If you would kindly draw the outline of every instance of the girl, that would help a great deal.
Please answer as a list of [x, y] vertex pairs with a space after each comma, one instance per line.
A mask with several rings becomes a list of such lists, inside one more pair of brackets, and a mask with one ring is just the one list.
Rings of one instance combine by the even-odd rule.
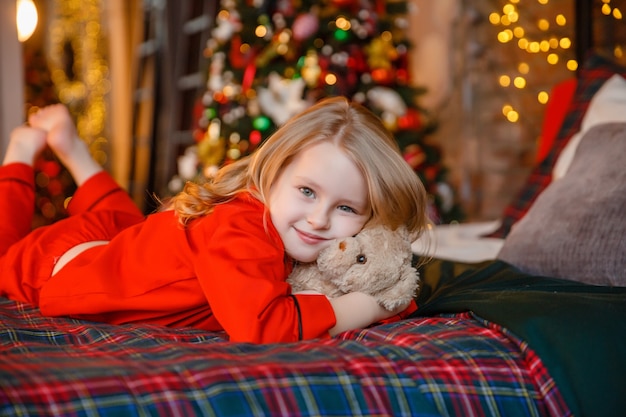
[[[79, 139], [67, 109], [61, 105], [50, 106], [29, 117], [30, 127], [21, 126], [13, 132], [0, 174], [0, 193], [5, 196], [0, 203], [0, 295], [37, 305], [45, 316], [63, 316], [112, 323], [144, 322], [170, 326], [191, 326], [208, 330], [224, 330], [232, 341], [263, 343], [327, 337], [349, 329], [363, 327], [398, 314], [403, 308], [390, 312], [379, 306], [372, 296], [356, 292], [332, 299], [319, 294], [292, 294], [286, 279], [294, 262], [312, 262], [331, 239], [356, 235], [367, 223], [383, 223], [395, 228], [405, 224], [416, 238], [426, 226], [424, 186], [398, 153], [397, 145], [380, 120], [363, 107], [340, 97], [321, 101], [285, 124], [253, 154], [221, 169], [214, 180], [204, 185], [188, 183], [183, 191], [172, 199], [169, 209], [144, 217], [127, 195], [91, 157], [86, 145]], [[56, 153], [79, 186], [68, 207], [69, 217], [52, 225], [30, 230], [34, 204], [33, 160], [46, 144]]]

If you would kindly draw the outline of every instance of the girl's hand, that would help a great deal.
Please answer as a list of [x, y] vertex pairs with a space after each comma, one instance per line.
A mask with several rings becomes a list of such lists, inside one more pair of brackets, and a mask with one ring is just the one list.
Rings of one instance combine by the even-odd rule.
[[392, 311], [386, 310], [377, 302], [375, 298], [367, 294], [359, 292], [352, 292], [336, 298], [329, 299], [335, 313], [336, 319], [336, 325], [329, 331], [332, 336], [345, 331], [357, 328], [363, 328], [373, 323], [380, 321], [398, 314], [409, 306], [410, 301]]

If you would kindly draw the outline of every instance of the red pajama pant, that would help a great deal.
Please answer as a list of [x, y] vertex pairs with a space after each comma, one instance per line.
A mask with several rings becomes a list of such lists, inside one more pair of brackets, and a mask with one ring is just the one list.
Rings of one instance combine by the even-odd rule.
[[48, 226], [43, 226], [31, 231], [35, 200], [34, 173], [32, 167], [25, 164], [15, 163], [0, 167], [0, 295], [14, 300], [23, 301], [38, 305], [40, 288], [50, 278], [54, 266], [59, 257], [73, 247], [81, 243], [98, 240], [109, 240], [122, 230], [132, 225], [144, 220], [144, 216], [122, 188], [104, 171], [95, 175], [78, 188], [68, 207], [69, 217]]

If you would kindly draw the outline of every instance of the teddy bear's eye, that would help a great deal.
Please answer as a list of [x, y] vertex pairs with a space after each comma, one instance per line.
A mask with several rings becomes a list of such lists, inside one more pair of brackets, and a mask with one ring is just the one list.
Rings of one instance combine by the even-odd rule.
[[357, 263], [361, 264], [365, 264], [367, 261], [367, 257], [365, 255], [361, 254], [358, 254], [356, 258]]

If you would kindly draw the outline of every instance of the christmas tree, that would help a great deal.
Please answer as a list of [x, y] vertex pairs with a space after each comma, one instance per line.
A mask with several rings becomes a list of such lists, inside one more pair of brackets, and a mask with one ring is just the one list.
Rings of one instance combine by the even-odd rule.
[[408, 68], [409, 40], [405, 37], [407, 6], [405, 1], [375, 0], [222, 0], [211, 35], [204, 52], [207, 59], [207, 89], [199, 104], [194, 138], [197, 144], [186, 151], [179, 159], [179, 174], [170, 184], [170, 191], [176, 192], [186, 180], [212, 176], [219, 167], [251, 153], [274, 131], [290, 118], [323, 97], [343, 95], [363, 104], [379, 116], [396, 138], [406, 160], [422, 180], [431, 196], [431, 218], [436, 222], [448, 222], [459, 218], [458, 208], [451, 187], [445, 182], [446, 170], [442, 165], [440, 151], [436, 146], [427, 143], [427, 137], [435, 128], [435, 123], [417, 101], [424, 90], [412, 85]]

